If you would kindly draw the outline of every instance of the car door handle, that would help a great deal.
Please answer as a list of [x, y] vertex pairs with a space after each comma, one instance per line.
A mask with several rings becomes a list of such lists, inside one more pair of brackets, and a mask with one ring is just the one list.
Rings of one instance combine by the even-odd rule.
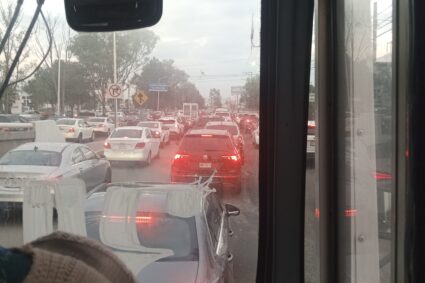
[[228, 262], [232, 262], [234, 258], [234, 255], [232, 253], [228, 253], [227, 256], [227, 260]]

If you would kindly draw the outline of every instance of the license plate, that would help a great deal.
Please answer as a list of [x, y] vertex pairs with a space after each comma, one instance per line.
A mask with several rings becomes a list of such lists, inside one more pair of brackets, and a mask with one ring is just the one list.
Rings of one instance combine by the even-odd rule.
[[212, 164], [210, 163], [199, 163], [199, 168], [203, 168], [204, 169], [213, 167], [212, 166]]
[[120, 144], [119, 146], [118, 144], [118, 149], [121, 150], [127, 150], [128, 149], [127, 145]]

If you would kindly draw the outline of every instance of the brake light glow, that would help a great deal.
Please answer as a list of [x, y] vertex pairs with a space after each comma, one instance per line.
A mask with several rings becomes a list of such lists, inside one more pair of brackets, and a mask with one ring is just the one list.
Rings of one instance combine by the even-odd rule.
[[75, 131], [75, 129], [73, 128], [69, 128], [67, 132], [70, 133], [74, 133]]
[[308, 128], [311, 129], [315, 129], [316, 127], [316, 125], [314, 124], [308, 124]]
[[202, 134], [201, 137], [212, 137], [212, 135], [204, 134]]
[[174, 160], [182, 159], [188, 157], [188, 155], [186, 155], [176, 154], [174, 158]]
[[122, 216], [109, 216], [103, 215], [102, 218], [104, 218], [108, 220], [110, 222], [116, 222], [114, 223], [121, 222], [125, 222], [129, 223], [134, 219], [136, 224], [150, 224], [152, 221], [152, 217], [150, 216], [138, 216], [134, 217], [126, 216], [128, 217]]
[[143, 142], [139, 143], [137, 143], [135, 147], [135, 148], [140, 149], [144, 148], [145, 147], [145, 143]]
[[239, 157], [235, 155], [230, 155], [232, 156], [223, 156], [221, 157], [227, 160], [236, 161], [240, 160], [239, 159]]
[[377, 181], [386, 180], [392, 180], [392, 175], [388, 173], [382, 172], [374, 172], [374, 177]]
[[357, 209], [346, 209], [344, 213], [345, 216], [348, 217], [352, 217], [357, 216]]
[[111, 145], [107, 142], [104, 143], [104, 148], [109, 149], [111, 148]]

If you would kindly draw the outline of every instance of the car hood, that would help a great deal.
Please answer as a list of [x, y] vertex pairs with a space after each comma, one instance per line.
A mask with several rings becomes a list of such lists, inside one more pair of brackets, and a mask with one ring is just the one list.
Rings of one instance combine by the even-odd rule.
[[138, 282], [149, 283], [169, 283], [178, 282], [191, 283], [195, 283], [197, 279], [198, 267], [198, 261], [184, 261], [162, 262], [158, 261], [149, 265], [139, 272], [137, 276]]

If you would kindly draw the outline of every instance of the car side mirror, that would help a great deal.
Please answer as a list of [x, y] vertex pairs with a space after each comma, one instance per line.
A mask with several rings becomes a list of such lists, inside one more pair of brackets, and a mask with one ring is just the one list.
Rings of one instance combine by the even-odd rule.
[[227, 217], [228, 216], [238, 216], [240, 213], [240, 209], [237, 207], [233, 205], [229, 204], [225, 204], [225, 209]]
[[67, 21], [70, 27], [77, 31], [89, 31], [93, 32], [106, 31], [114, 31], [125, 30], [148, 27], [155, 25], [160, 19], [162, 15], [163, 0], [146, 0], [142, 1], [124, 0], [89, 0], [65, 0], [65, 9]]

